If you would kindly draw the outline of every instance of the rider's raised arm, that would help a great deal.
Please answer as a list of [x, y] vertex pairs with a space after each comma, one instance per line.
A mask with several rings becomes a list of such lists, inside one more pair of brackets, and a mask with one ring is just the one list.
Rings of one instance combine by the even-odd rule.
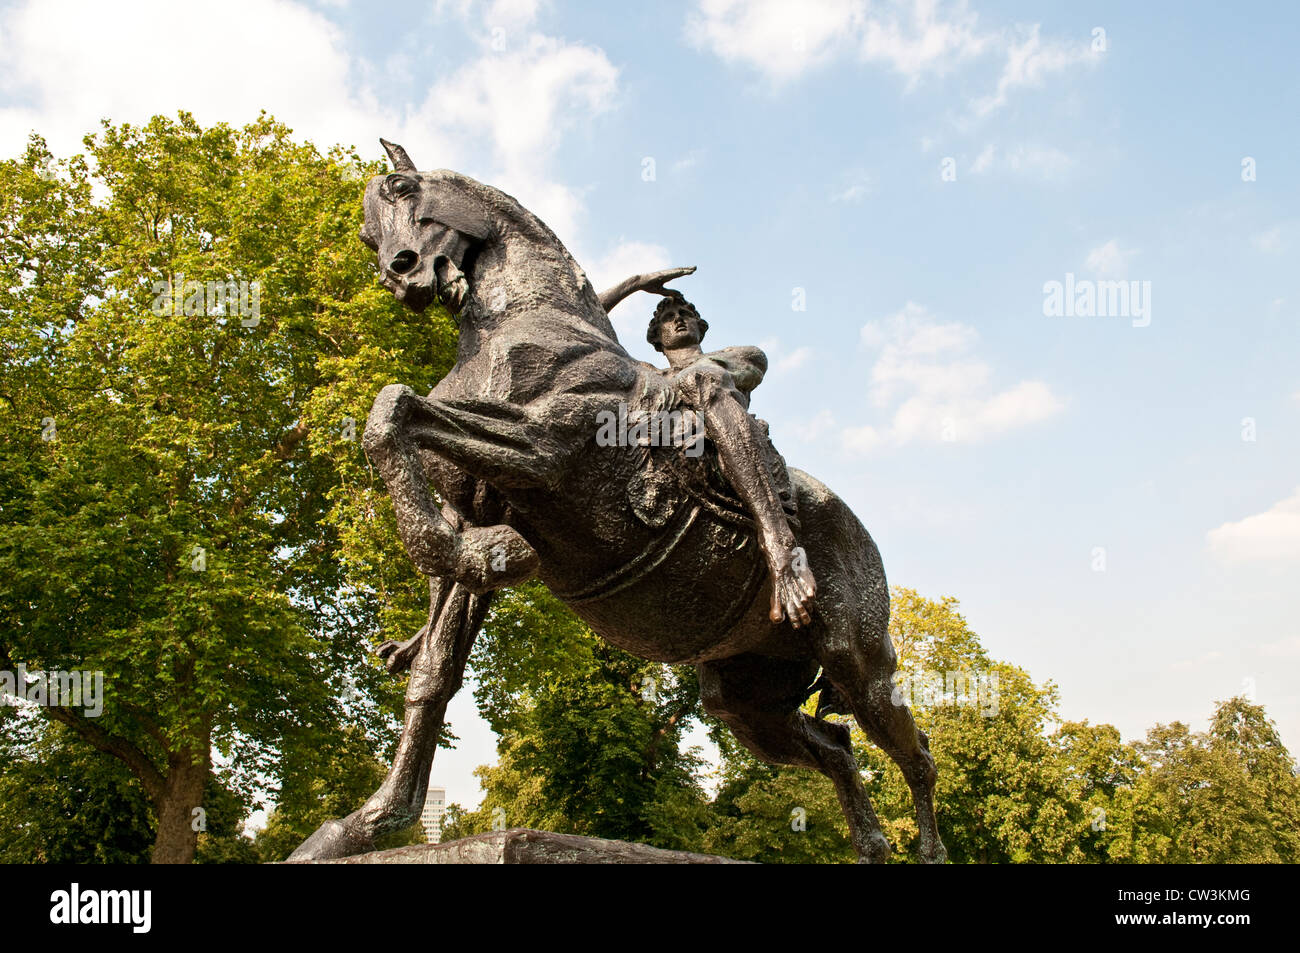
[[671, 293], [665, 286], [666, 282], [682, 276], [692, 274], [697, 269], [693, 266], [673, 268], [646, 274], [638, 274], [625, 279], [607, 290], [597, 295], [601, 305], [607, 313], [625, 298], [638, 291], [646, 291], [665, 296]]

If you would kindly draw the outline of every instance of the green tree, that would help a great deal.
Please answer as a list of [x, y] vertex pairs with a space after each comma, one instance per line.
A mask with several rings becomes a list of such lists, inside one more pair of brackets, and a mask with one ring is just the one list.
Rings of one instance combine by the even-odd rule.
[[[264, 862], [281, 862], [326, 820], [344, 816], [364, 802], [383, 780], [387, 766], [374, 754], [371, 742], [359, 728], [347, 725], [340, 732], [337, 741], [322, 751], [312, 751], [299, 747], [288, 753], [282, 772], [291, 781], [280, 789], [277, 802], [255, 839], [256, 854]], [[376, 849], [385, 849], [423, 840], [418, 824], [408, 829], [379, 839]]]
[[33, 711], [8, 707], [0, 708], [0, 802], [0, 863], [95, 863], [118, 864], [147, 862], [153, 840], [149, 802], [126, 766], [116, 759], [106, 758], [65, 726], [52, 722]]
[[[0, 708], [0, 758], [7, 768], [0, 776], [0, 863], [148, 863], [153, 843], [151, 805], [128, 768], [118, 760], [104, 756], [63, 724], [50, 721], [31, 709]], [[247, 802], [229, 789], [221, 772], [211, 774], [203, 797], [204, 815], [191, 821], [199, 827], [196, 860], [209, 863], [257, 861], [252, 841], [243, 835], [243, 820], [249, 811]]]
[[532, 584], [504, 595], [495, 606], [471, 658], [479, 685], [476, 695], [483, 716], [500, 737], [498, 765], [477, 770], [486, 795], [477, 811], [452, 810], [444, 831], [447, 838], [489, 830], [494, 823], [637, 841], [671, 849], [699, 849], [707, 821], [707, 802], [698, 779], [701, 763], [696, 755], [681, 748], [682, 734], [689, 720], [699, 714], [699, 693], [693, 669], [673, 669], [636, 658], [603, 642], [538, 584]]
[[[991, 659], [960, 612], [956, 598], [930, 600], [905, 587], [892, 590], [890, 633], [900, 660], [895, 686], [926, 734], [940, 774], [935, 795], [941, 834], [953, 862], [1027, 862], [1082, 861], [1089, 847], [1089, 781], [1101, 773], [1080, 750], [1073, 766], [1062, 742], [1051, 735], [1058, 695], [1053, 685], [1037, 686], [1023, 669]], [[714, 851], [766, 862], [849, 862], [854, 860], [831, 784], [809, 769], [755, 765], [751, 756], [724, 746], [730, 779], [719, 792], [717, 818], [708, 838]], [[910, 793], [897, 766], [848, 719], [865, 784], [887, 836], [895, 846], [894, 861], [906, 861], [917, 835]], [[800, 806], [807, 812], [807, 830], [791, 832], [791, 811]], [[1070, 737], [1091, 735], [1076, 725]], [[815, 710], [815, 696], [806, 707]]]
[[429, 388], [454, 360], [454, 328], [441, 310], [412, 316], [377, 286], [370, 256], [358, 240], [361, 186], [380, 167], [338, 148], [323, 156], [266, 116], [242, 129], [200, 126], [185, 113], [138, 127], [106, 124], [81, 155], [57, 164], [37, 136], [21, 158], [0, 164], [0, 519], [0, 668], [103, 671], [105, 710], [92, 719], [73, 707], [49, 707], [47, 715], [129, 769], [149, 801], [156, 862], [187, 862], [200, 844], [191, 816], [204, 802], [216, 757], [230, 764], [229, 789], [246, 804], [260, 785], [293, 786], [282, 770], [314, 770], [348, 724], [357, 724], [374, 749], [390, 738], [403, 684], [384, 675], [368, 652], [389, 631], [418, 627], [425, 587], [401, 556], [382, 483], [366, 464], [359, 440], [370, 398], [392, 379]]
[[1295, 764], [1262, 708], [1239, 696], [1218, 704], [1208, 732], [1191, 732], [1185, 724], [1156, 725], [1136, 747], [1145, 767], [1133, 785], [1118, 790], [1106, 848], [1113, 861], [1138, 863], [1300, 863], [1300, 779], [1295, 778]]
[[845, 828], [842, 813], [832, 783], [817, 771], [772, 766], [759, 761], [747, 752], [734, 748], [725, 759], [726, 775], [712, 805], [714, 815], [703, 844], [706, 852], [762, 863], [852, 863], [857, 860]]

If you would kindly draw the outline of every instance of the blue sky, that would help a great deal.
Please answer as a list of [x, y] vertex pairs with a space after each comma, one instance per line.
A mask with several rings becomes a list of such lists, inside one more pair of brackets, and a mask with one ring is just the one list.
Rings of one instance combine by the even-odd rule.
[[[13, 155], [34, 127], [67, 154], [103, 115], [120, 122], [188, 108], [202, 121], [248, 122], [263, 107], [319, 145], [345, 141], [374, 156], [380, 134], [403, 143], [421, 168], [452, 167], [510, 191], [550, 223], [601, 288], [635, 271], [683, 263], [700, 269], [679, 284], [711, 324], [708, 345], [761, 344], [773, 365], [753, 401], [789, 462], [819, 477], [848, 500], [880, 544], [891, 583], [955, 597], [991, 652], [1061, 686], [1063, 715], [1115, 723], [1128, 739], [1173, 719], [1203, 727], [1215, 701], [1246, 691], [1265, 704], [1292, 751], [1300, 751], [1300, 360], [1300, 133], [1299, 9], [1280, 2], [1229, 15], [1213, 4], [826, 2], [600, 4], [511, 2], [372, 5], [245, 0], [213, 5], [43, 3], [0, 5], [0, 144]], [[1126, 281], [1150, 289], [1148, 316], [1046, 316], [1044, 284], [1078, 281]], [[477, 802], [473, 766], [494, 760], [493, 740], [464, 691], [450, 712], [461, 748], [440, 754], [434, 773], [453, 801]], [[642, 295], [614, 311], [628, 350], [653, 359], [641, 334], [655, 301]]]

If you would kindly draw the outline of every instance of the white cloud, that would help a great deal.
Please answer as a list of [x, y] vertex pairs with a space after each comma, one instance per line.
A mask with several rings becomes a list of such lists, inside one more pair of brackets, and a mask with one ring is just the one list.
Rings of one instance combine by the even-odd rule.
[[768, 376], [784, 375], [805, 366], [815, 353], [814, 349], [808, 346], [800, 346], [791, 351], [787, 351], [780, 338], [772, 337], [760, 341], [758, 346], [765, 354], [768, 359], [769, 365]]
[[1002, 389], [993, 387], [991, 366], [970, 353], [979, 338], [973, 327], [957, 322], [938, 323], [924, 308], [910, 301], [902, 310], [886, 319], [863, 326], [860, 337], [864, 345], [880, 352], [869, 374], [869, 405], [887, 411], [891, 417], [886, 427], [864, 426], [844, 429], [843, 438], [850, 450], [866, 452], [881, 446], [923, 442], [975, 443], [1049, 418], [1064, 406], [1043, 381], [1024, 381]]
[[995, 91], [970, 103], [975, 116], [986, 116], [1005, 105], [1011, 93], [1020, 88], [1040, 85], [1046, 76], [1080, 62], [1095, 61], [1084, 41], [1074, 44], [1042, 39], [1037, 23], [1022, 30], [983, 30], [964, 0], [886, 0], [874, 3], [856, 0], [699, 0], [686, 18], [685, 33], [688, 42], [732, 64], [742, 64], [756, 70], [775, 84], [787, 82], [806, 72], [848, 57], [887, 68], [904, 78], [909, 89], [927, 76], [942, 76], [988, 55], [1005, 59]]
[[1218, 650], [1211, 650], [1197, 656], [1181, 660], [1173, 663], [1172, 667], [1176, 669], [1182, 669], [1193, 668], [1219, 661], [1223, 658], [1223, 653]]
[[807, 346], [801, 346], [787, 353], [777, 350], [774, 357], [768, 347], [762, 348], [770, 357], [769, 374], [773, 376], [781, 376], [804, 367], [814, 354], [814, 350]]
[[1021, 144], [1007, 154], [1005, 159], [1008, 169], [1014, 173], [1023, 172], [1047, 179], [1059, 179], [1073, 167], [1075, 161], [1069, 155], [1058, 149], [1048, 146]]
[[969, 172], [974, 175], [988, 174], [996, 172], [1036, 177], [1047, 180], [1062, 179], [1072, 168], [1075, 162], [1069, 155], [1053, 147], [1027, 143], [1021, 143], [1010, 149], [999, 150], [994, 144], [987, 144], [971, 164]]
[[810, 68], [832, 59], [850, 47], [852, 35], [861, 28], [866, 6], [862, 0], [805, 0], [796, 4], [784, 0], [701, 0], [688, 15], [685, 28], [686, 40], [698, 48], [707, 49], [728, 63], [743, 63], [756, 67], [775, 81], [789, 80]]
[[1300, 658], [1300, 635], [1289, 638], [1261, 644], [1259, 648], [1261, 654], [1269, 657], [1290, 658]]
[[741, 63], [757, 69], [775, 82], [782, 82], [847, 55], [889, 68], [913, 83], [926, 74], [944, 74], [962, 61], [982, 54], [995, 35], [977, 32], [975, 15], [967, 10], [964, 2], [941, 5], [933, 0], [898, 0], [873, 5], [861, 0], [700, 0], [685, 22], [688, 41], [730, 63]]
[[100, 117], [139, 123], [158, 113], [173, 115], [180, 109], [190, 110], [204, 124], [222, 120], [243, 125], [267, 107], [296, 130], [325, 144], [347, 137], [372, 143], [383, 130], [386, 111], [372, 95], [354, 93], [350, 82], [356, 68], [342, 31], [319, 12], [285, 0], [229, 0], [218, 17], [202, 6], [143, 0], [129, 6], [70, 0], [31, 0], [0, 13], [0, 92], [16, 104], [0, 108], [0, 145], [8, 154], [21, 150], [32, 128], [44, 135], [57, 152], [80, 151], [80, 137], [98, 129]]
[[801, 346], [788, 354], [781, 356], [772, 366], [773, 373], [780, 375], [791, 372], [805, 366], [814, 353], [813, 348], [806, 346]]
[[1252, 243], [1256, 249], [1266, 253], [1275, 253], [1281, 250], [1283, 246], [1281, 225], [1275, 227], [1252, 237]]
[[860, 170], [852, 173], [846, 177], [844, 187], [831, 193], [831, 202], [856, 203], [860, 202], [874, 190], [874, 181], [870, 174]]
[[534, 33], [523, 43], [498, 55], [483, 55], [433, 87], [420, 110], [431, 121], [450, 130], [481, 136], [493, 144], [498, 160], [511, 169], [534, 163], [553, 152], [563, 131], [612, 107], [619, 72], [599, 49], [564, 42], [553, 37]]
[[513, 28], [522, 28], [529, 25], [536, 19], [541, 5], [539, 0], [494, 0], [488, 6], [483, 19], [485, 24], [490, 27]]
[[794, 438], [802, 442], [813, 442], [827, 434], [835, 432], [838, 426], [834, 415], [830, 409], [824, 408], [808, 418], [799, 420], [796, 426], [790, 426], [788, 421], [782, 432], [790, 432]]
[[690, 151], [687, 155], [674, 161], [672, 165], [672, 172], [679, 173], [688, 170], [697, 166], [703, 157], [703, 151], [698, 149]]
[[[595, 259], [586, 271], [598, 293], [631, 275], [659, 270], [671, 267], [668, 250], [659, 244], [620, 239], [619, 243], [602, 257]], [[646, 300], [658, 301], [658, 296], [650, 296]]]
[[[598, 293], [633, 275], [664, 269], [672, 266], [667, 248], [658, 244], [620, 239], [619, 243], [602, 256], [594, 258], [586, 271], [593, 286]], [[627, 298], [610, 313], [611, 320], [625, 347], [633, 341], [642, 341], [650, 316], [659, 300], [659, 296], [638, 293]]]
[[881, 8], [878, 15], [864, 19], [859, 54], [863, 60], [885, 64], [913, 84], [928, 72], [942, 76], [964, 61], [982, 55], [994, 41], [994, 35], [976, 31], [976, 15], [967, 11], [964, 1], [947, 5], [945, 17], [937, 0], [903, 0], [894, 3], [888, 12]]
[[877, 449], [883, 443], [883, 437], [877, 429], [869, 425], [865, 425], [857, 427], [847, 427], [842, 432], [843, 442], [847, 449], [854, 453], [865, 454]]
[[1245, 562], [1300, 559], [1300, 487], [1293, 494], [1265, 511], [1234, 522], [1227, 522], [1207, 533], [1207, 545], [1217, 556], [1227, 562]]
[[971, 102], [975, 116], [986, 116], [1006, 105], [1011, 92], [1019, 88], [1041, 86], [1046, 74], [1062, 71], [1075, 64], [1096, 61], [1087, 43], [1067, 44], [1055, 41], [1044, 41], [1040, 36], [1040, 25], [1034, 24], [1019, 38], [1006, 41], [1006, 61], [995, 92]]
[[993, 166], [996, 153], [996, 148], [991, 144], [987, 144], [971, 165], [970, 172], [977, 175], [982, 174], [990, 170]]
[[1088, 270], [1102, 277], [1122, 277], [1127, 275], [1129, 260], [1139, 252], [1135, 249], [1123, 250], [1116, 239], [1112, 239], [1090, 250], [1086, 259], [1086, 266]]
[[[100, 118], [136, 123], [185, 109], [206, 125], [221, 121], [243, 126], [264, 109], [322, 148], [340, 141], [376, 155], [380, 136], [403, 143], [419, 166], [460, 168], [507, 190], [542, 217], [563, 240], [576, 241], [584, 208], [583, 197], [552, 174], [548, 164], [565, 132], [614, 107], [619, 73], [600, 49], [528, 31], [540, 4], [526, 0], [502, 0], [487, 6], [442, 2], [440, 11], [461, 15], [465, 24], [444, 23], [445, 42], [459, 42], [478, 54], [423, 91], [416, 105], [376, 94], [371, 80], [387, 84], [410, 70], [409, 57], [399, 53], [377, 66], [354, 55], [344, 32], [323, 14], [291, 0], [228, 0], [218, 18], [202, 6], [139, 0], [128, 7], [75, 0], [29, 0], [0, 14], [0, 92], [16, 105], [0, 107], [0, 147], [10, 154], [21, 151], [32, 128], [44, 135], [56, 152], [80, 151], [80, 137], [98, 128]], [[502, 50], [492, 49], [494, 24], [513, 30]]]
[[549, 176], [548, 164], [565, 132], [612, 107], [619, 73], [600, 49], [571, 44], [535, 33], [523, 43], [508, 47], [506, 53], [486, 53], [433, 87], [416, 113], [426, 127], [439, 130], [445, 140], [465, 139], [488, 144], [492, 158], [491, 184], [509, 192], [542, 218], [567, 245], [576, 241], [585, 204], [579, 193]]
[[542, 5], [538, 0], [491, 0], [485, 3], [480, 0], [435, 0], [433, 6], [437, 15], [451, 14], [470, 24], [482, 23], [487, 29], [518, 30], [528, 27], [535, 21]]

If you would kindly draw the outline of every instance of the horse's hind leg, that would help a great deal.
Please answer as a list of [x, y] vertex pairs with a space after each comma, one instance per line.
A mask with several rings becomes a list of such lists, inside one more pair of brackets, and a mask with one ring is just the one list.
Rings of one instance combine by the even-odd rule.
[[700, 664], [698, 668], [704, 708], [725, 722], [738, 740], [763, 761], [816, 769], [832, 780], [849, 828], [851, 842], [861, 862], [886, 862], [890, 849], [861, 781], [847, 729], [840, 725], [812, 718], [799, 710], [815, 671], [815, 664], [755, 655], [745, 655]]
[[894, 654], [886, 636], [887, 652], [856, 647], [843, 651], [832, 649], [820, 653], [826, 675], [852, 709], [853, 714], [867, 736], [899, 766], [912, 794], [918, 827], [920, 857], [924, 862], [943, 863], [948, 859], [939, 834], [933, 804], [934, 788], [937, 774], [934, 760], [928, 749], [928, 739], [917, 727], [907, 705], [894, 703], [892, 677], [896, 665]]
[[893, 676], [898, 662], [888, 633], [889, 595], [878, 550], [867, 531], [839, 498], [807, 475], [796, 471], [803, 542], [818, 573], [820, 595], [817, 604], [820, 624], [813, 628], [816, 658], [867, 736], [899, 766], [911, 792], [918, 824], [920, 857], [925, 862], [942, 863], [948, 859], [938, 831], [933, 801], [937, 771], [925, 736], [917, 727], [907, 706], [894, 703]]

